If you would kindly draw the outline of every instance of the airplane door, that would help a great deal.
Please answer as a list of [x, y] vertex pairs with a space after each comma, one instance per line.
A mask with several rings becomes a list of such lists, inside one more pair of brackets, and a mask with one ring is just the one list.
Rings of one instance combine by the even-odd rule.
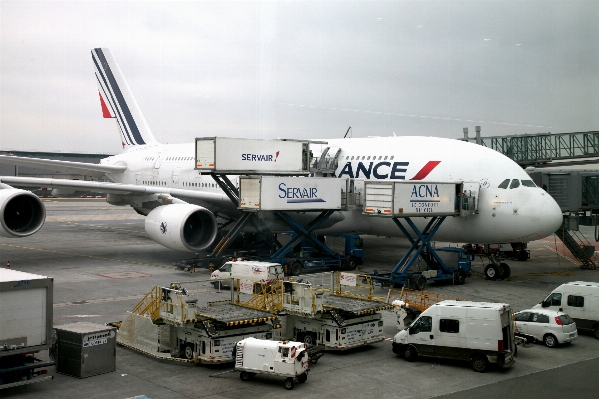
[[172, 173], [172, 180], [175, 185], [178, 184], [179, 180], [180, 168], [175, 168]]
[[156, 178], [158, 175], [158, 173], [161, 165], [162, 159], [162, 154], [160, 153], [156, 153], [155, 158], [154, 168], [154, 172], [153, 174]]
[[460, 209], [460, 216], [465, 216], [470, 214], [474, 214], [478, 213], [478, 201], [480, 188], [480, 184], [477, 182], [464, 182], [462, 190], [462, 201]]
[[136, 173], [135, 177], [136, 179], [136, 185], [140, 185], [141, 183], [141, 173]]

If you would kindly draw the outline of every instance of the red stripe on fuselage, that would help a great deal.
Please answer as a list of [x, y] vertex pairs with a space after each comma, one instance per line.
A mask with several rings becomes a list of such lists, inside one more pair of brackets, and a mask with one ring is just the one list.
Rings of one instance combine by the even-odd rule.
[[106, 105], [101, 93], [99, 93], [101, 105], [103, 116], [105, 118], [114, 118], [114, 116], [112, 116]]
[[441, 161], [429, 161], [411, 180], [421, 180], [425, 178]]

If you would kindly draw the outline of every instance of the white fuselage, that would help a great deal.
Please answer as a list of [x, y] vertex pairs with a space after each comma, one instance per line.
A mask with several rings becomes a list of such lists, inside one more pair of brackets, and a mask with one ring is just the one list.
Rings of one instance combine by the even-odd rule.
[[[545, 237], [555, 232], [562, 222], [562, 213], [554, 199], [542, 189], [533, 185], [527, 173], [513, 161], [496, 151], [477, 145], [456, 140], [428, 137], [377, 137], [328, 140], [328, 145], [317, 144], [310, 147], [316, 157], [327, 146], [341, 149], [336, 172], [337, 177], [354, 179], [354, 192], [362, 191], [364, 179], [395, 180], [416, 180], [440, 182], [466, 181], [480, 183], [478, 214], [462, 217], [450, 217], [443, 224], [434, 238], [440, 241], [463, 243], [527, 242]], [[103, 164], [126, 164], [126, 172], [108, 175], [112, 180], [119, 183], [156, 186], [223, 193], [211, 176], [201, 175], [194, 168], [194, 143], [165, 145], [136, 146], [121, 154], [104, 159]], [[361, 210], [341, 212], [340, 221], [318, 234], [353, 233], [389, 236], [404, 236], [390, 218], [363, 215]], [[425, 218], [414, 218], [416, 223], [421, 229], [429, 221]], [[499, 187], [505, 180], [510, 180], [506, 188]]]

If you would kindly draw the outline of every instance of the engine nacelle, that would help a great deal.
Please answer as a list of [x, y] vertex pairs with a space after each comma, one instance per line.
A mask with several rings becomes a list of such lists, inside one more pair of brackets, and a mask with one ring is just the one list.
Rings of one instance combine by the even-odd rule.
[[196, 205], [186, 204], [171, 204], [157, 207], [150, 212], [147, 216], [145, 224], [145, 229], [148, 236], [153, 240], [167, 247], [175, 250], [196, 252], [204, 249], [210, 245], [216, 237], [218, 228], [215, 216], [207, 209]]
[[24, 190], [8, 188], [10, 189], [0, 189], [0, 236], [5, 237], [25, 237], [34, 234], [41, 228], [45, 221], [46, 215], [45, 207], [39, 197], [28, 191]]

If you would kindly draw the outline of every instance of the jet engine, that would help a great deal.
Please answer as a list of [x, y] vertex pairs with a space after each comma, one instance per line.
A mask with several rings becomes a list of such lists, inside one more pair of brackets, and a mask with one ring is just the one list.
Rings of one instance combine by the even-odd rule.
[[0, 189], [0, 236], [5, 237], [25, 237], [34, 234], [41, 228], [45, 221], [46, 215], [45, 207], [40, 199], [35, 195], [29, 191], [11, 188]]
[[217, 234], [218, 227], [215, 216], [207, 209], [196, 205], [186, 204], [170, 204], [157, 207], [147, 215], [145, 223], [145, 229], [148, 236], [153, 240], [169, 248], [176, 250], [193, 252], [205, 249], [213, 242]]

